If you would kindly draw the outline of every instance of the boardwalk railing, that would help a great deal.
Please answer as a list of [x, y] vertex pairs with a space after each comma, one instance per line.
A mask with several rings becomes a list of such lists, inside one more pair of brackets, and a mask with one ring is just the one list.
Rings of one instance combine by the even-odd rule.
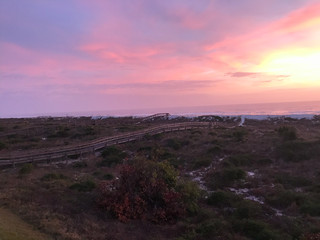
[[168, 118], [170, 114], [168, 113], [159, 113], [149, 116], [143, 118], [142, 121], [152, 120], [156, 118], [161, 118], [168, 119]]
[[21, 152], [13, 152], [9, 155], [5, 156], [0, 156], [0, 166], [6, 166], [27, 163], [36, 162], [64, 160], [71, 156], [80, 155], [96, 151], [108, 146], [133, 141], [141, 138], [146, 135], [153, 135], [161, 133], [168, 132], [184, 130], [196, 128], [206, 128], [211, 127], [213, 123], [205, 122], [187, 122], [183, 123], [167, 124], [153, 127], [129, 133], [122, 134], [114, 136], [102, 138], [88, 142], [84, 144], [69, 146], [65, 147], [53, 148], [45, 150], [40, 150]]

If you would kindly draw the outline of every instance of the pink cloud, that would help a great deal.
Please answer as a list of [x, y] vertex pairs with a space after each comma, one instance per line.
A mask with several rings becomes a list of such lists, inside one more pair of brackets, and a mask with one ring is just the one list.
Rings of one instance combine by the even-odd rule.
[[[132, 46], [121, 43], [117, 43], [111, 39], [105, 39], [105, 31], [115, 28], [119, 23], [122, 32], [129, 28], [126, 21], [106, 24], [102, 22], [86, 37], [81, 45], [74, 47], [88, 56], [81, 57], [64, 54], [51, 54], [49, 58], [45, 53], [33, 51], [11, 44], [0, 47], [7, 50], [9, 55], [15, 55], [12, 64], [8, 62], [0, 65], [2, 69], [17, 68], [18, 72], [29, 76], [29, 84], [43, 85], [49, 83], [62, 84], [66, 82], [76, 83], [83, 87], [88, 81], [92, 84], [115, 83], [124, 84], [129, 82], [138, 86], [147, 86], [146, 83], [150, 84], [175, 79], [182, 81], [189, 81], [193, 79], [203, 80], [220, 79], [226, 71], [235, 73], [229, 77], [243, 76], [241, 66], [239, 70], [238, 62], [259, 61], [260, 57], [271, 48], [282, 44], [278, 37], [287, 43], [286, 28], [293, 29], [295, 25], [301, 22], [309, 22], [316, 17], [316, 10], [309, 9], [318, 9], [320, 5], [316, 4], [316, 8], [312, 5], [291, 14], [280, 20], [264, 26], [261, 30], [257, 30], [250, 34], [231, 39], [227, 39], [210, 46], [202, 45], [204, 51], [198, 53], [193, 52], [189, 55], [182, 55], [177, 53], [178, 43], [154, 43]], [[193, 12], [186, 8], [179, 10], [174, 9], [171, 14], [178, 16], [182, 25], [187, 28], [202, 28], [207, 21], [205, 16], [202, 20]], [[213, 73], [209, 75], [200, 74], [206, 69], [214, 69], [217, 74]], [[46, 76], [43, 81], [32, 81], [31, 78], [41, 77]], [[184, 49], [188, 49], [188, 44], [181, 43]], [[256, 74], [246, 75], [244, 77], [254, 77]], [[21, 59], [20, 63], [16, 59]], [[121, 91], [125, 89], [117, 88]]]
[[290, 14], [281, 19], [260, 27], [254, 31], [246, 34], [240, 35], [237, 37], [227, 38], [211, 45], [204, 46], [205, 51], [214, 51], [212, 55], [217, 55], [221, 54], [224, 55], [232, 61], [238, 62], [240, 61], [245, 62], [249, 62], [257, 64], [265, 54], [282, 47], [295, 46], [302, 46], [313, 47], [318, 45], [317, 41], [310, 39], [310, 35], [312, 35], [314, 31], [318, 31], [320, 22], [319, 12], [320, 12], [320, 3], [314, 3], [316, 4], [309, 5]]
[[80, 47], [80, 51], [81, 50], [96, 57], [103, 59], [109, 59], [119, 63], [130, 63], [134, 61], [143, 61], [147, 59], [160, 53], [160, 47], [141, 47], [137, 49], [126, 49], [126, 47], [114, 44], [114, 43], [108, 44], [110, 43], [102, 44], [92, 44], [88, 44]]
[[304, 8], [295, 11], [290, 14], [285, 18], [275, 23], [275, 25], [271, 28], [277, 29], [281, 32], [286, 32], [286, 33], [304, 30], [309, 27], [318, 27], [320, 22], [320, 4], [318, 3], [314, 3], [314, 4], [307, 6]]

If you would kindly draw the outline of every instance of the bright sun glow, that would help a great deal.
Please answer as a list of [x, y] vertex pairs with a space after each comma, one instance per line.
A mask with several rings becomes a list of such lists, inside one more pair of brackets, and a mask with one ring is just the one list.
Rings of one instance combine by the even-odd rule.
[[291, 77], [286, 80], [286, 84], [298, 84], [301, 86], [320, 86], [320, 50], [314, 51], [316, 50], [294, 49], [290, 49], [292, 50], [278, 51], [273, 53], [267, 56], [264, 60], [258, 67], [257, 71], [265, 72], [269, 73], [273, 75], [287, 75]]

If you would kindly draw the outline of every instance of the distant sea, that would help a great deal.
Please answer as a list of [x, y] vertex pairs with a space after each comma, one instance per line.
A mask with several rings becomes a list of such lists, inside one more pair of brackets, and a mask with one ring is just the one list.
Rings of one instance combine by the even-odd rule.
[[278, 116], [289, 116], [297, 118], [311, 118], [315, 115], [320, 115], [320, 101], [312, 101], [308, 102], [293, 102], [271, 103], [247, 104], [220, 105], [202, 106], [178, 107], [160, 108], [138, 109], [93, 111], [77, 112], [33, 114], [10, 116], [11, 117], [38, 117], [45, 116], [60, 117], [71, 116], [75, 117], [84, 116], [101, 117], [124, 116], [145, 116], [160, 113], [170, 113], [171, 115], [188, 116], [210, 115], [227, 116], [242, 116], [248, 118], [262, 118]]
[[320, 101], [314, 101], [310, 102], [296, 102], [274, 103], [245, 104], [221, 105], [204, 106], [182, 107], [163, 108], [151, 109], [124, 110], [114, 111], [110, 111], [88, 112], [84, 115], [89, 116], [142, 116], [149, 115], [161, 112], [164, 113], [169, 113], [172, 115], [195, 116], [204, 115], [235, 116], [280, 116], [295, 116], [299, 118], [316, 115], [320, 114]]

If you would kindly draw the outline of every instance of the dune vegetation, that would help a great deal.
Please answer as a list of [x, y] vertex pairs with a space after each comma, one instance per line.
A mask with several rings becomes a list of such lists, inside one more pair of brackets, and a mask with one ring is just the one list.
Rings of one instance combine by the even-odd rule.
[[89, 118], [1, 119], [1, 155], [31, 149], [43, 149], [86, 141], [103, 136], [133, 131], [170, 122], [197, 121], [212, 121], [216, 123], [213, 128], [196, 129], [152, 135], [146, 135], [143, 139], [107, 147], [97, 153], [73, 157], [67, 160], [54, 162], [31, 163], [3, 168], [0, 174], [0, 239], [21, 239], [19, 233], [32, 239], [162, 239], [185, 240], [193, 239], [280, 240], [304, 240], [319, 239], [320, 229], [320, 122], [317, 117], [311, 120], [283, 118], [268, 120], [246, 120], [243, 126], [238, 126], [241, 119], [202, 117], [193, 119], [175, 119], [171, 120], [159, 119], [143, 122], [138, 119], [126, 118], [93, 119]]

